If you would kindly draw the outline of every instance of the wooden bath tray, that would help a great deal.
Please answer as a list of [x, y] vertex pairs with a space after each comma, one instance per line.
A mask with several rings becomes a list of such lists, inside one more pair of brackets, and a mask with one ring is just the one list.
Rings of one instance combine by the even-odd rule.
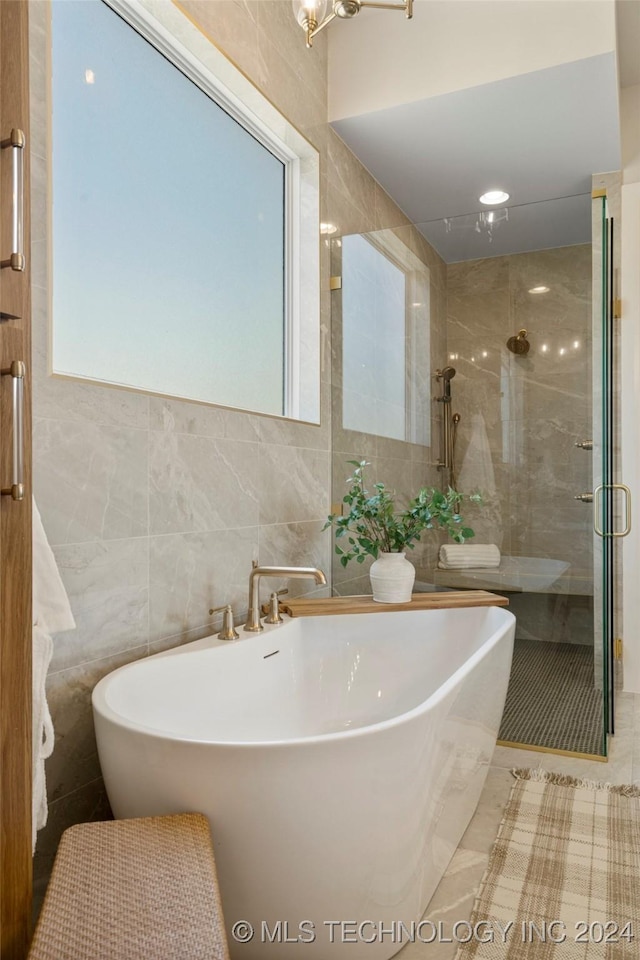
[[507, 598], [484, 590], [454, 591], [451, 592], [413, 593], [411, 603], [376, 603], [370, 595], [323, 598], [298, 598], [280, 602], [280, 608], [292, 617], [369, 613], [376, 612], [392, 612], [414, 610], [458, 608], [480, 606], [506, 606], [510, 603]]

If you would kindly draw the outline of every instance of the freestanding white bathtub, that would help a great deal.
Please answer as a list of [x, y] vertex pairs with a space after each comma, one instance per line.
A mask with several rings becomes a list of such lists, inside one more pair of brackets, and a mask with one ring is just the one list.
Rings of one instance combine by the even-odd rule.
[[99, 682], [92, 695], [100, 761], [114, 815], [119, 818], [198, 810], [210, 818], [231, 953], [234, 958], [389, 958], [407, 942], [411, 922], [420, 919], [474, 811], [486, 777], [504, 705], [510, 669], [515, 618], [502, 608], [490, 607], [294, 619], [231, 643], [205, 639], [122, 667]]

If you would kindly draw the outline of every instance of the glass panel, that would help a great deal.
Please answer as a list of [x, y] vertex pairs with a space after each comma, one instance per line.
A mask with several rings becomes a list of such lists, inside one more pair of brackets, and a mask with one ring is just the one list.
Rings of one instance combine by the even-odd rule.
[[430, 331], [429, 269], [392, 230], [368, 234], [345, 236], [334, 249], [334, 258], [342, 278], [341, 314], [342, 370], [342, 427], [348, 430], [428, 446], [430, 437], [429, 360]]
[[454, 264], [449, 270], [448, 297], [449, 308], [448, 345], [459, 373], [452, 385], [453, 399], [461, 416], [457, 457], [460, 492], [469, 493], [476, 487], [483, 493], [483, 505], [465, 516], [481, 543], [497, 543], [502, 553], [499, 569], [437, 574], [438, 582], [467, 589], [475, 585], [507, 595], [517, 620], [512, 676], [500, 736], [500, 740], [588, 754], [601, 753], [602, 694], [594, 680], [592, 535], [591, 504], [573, 498], [592, 493], [592, 454], [574, 445], [592, 437], [591, 296], [591, 245], [583, 243]]
[[[394, 491], [399, 505], [405, 504], [423, 487], [441, 485], [434, 451], [429, 449], [431, 442], [432, 332], [443, 323], [434, 320], [434, 306], [439, 318], [444, 318], [442, 287], [431, 287], [426, 244], [414, 227], [404, 227], [332, 239], [331, 244], [331, 274], [341, 278], [341, 288], [332, 295], [333, 389], [334, 395], [332, 500], [339, 504], [346, 492], [345, 480], [353, 473], [353, 459], [368, 461], [366, 484], [371, 493], [376, 482], [381, 482]], [[343, 568], [336, 558], [333, 567], [334, 591], [345, 594], [371, 593], [368, 572], [369, 560]], [[428, 577], [435, 563], [436, 535], [417, 545], [411, 556]]]
[[607, 196], [599, 198], [601, 239], [601, 301], [599, 305], [600, 331], [601, 418], [600, 481], [603, 487], [598, 506], [599, 525], [604, 534], [601, 543], [602, 621], [601, 630], [602, 658], [602, 679], [605, 702], [603, 721], [603, 740], [606, 753], [607, 733], [613, 730], [613, 677], [614, 600], [613, 587], [614, 563], [614, 541], [611, 535], [615, 528], [614, 505], [614, 492], [611, 486], [614, 482], [612, 439], [613, 434], [612, 375], [613, 351], [613, 333], [611, 304], [612, 288], [612, 222], [608, 215]]
[[613, 629], [613, 602], [612, 579], [613, 544], [611, 536], [595, 534], [595, 528], [607, 534], [613, 529], [612, 494], [610, 487], [612, 481], [611, 414], [611, 365], [612, 355], [609, 285], [610, 246], [609, 223], [606, 196], [593, 199], [593, 236], [594, 294], [593, 317], [594, 367], [594, 419], [593, 478], [594, 492], [594, 638], [596, 682], [603, 695], [602, 730], [602, 753], [606, 756], [609, 725], [609, 711], [612, 704], [612, 677], [611, 664]]
[[406, 439], [405, 376], [405, 357], [406, 349], [405, 316], [406, 289], [404, 273], [363, 235], [345, 236], [342, 242], [343, 336], [343, 424], [345, 428], [402, 440]]
[[53, 3], [53, 130], [54, 372], [129, 385], [146, 390], [276, 414], [284, 413], [285, 243], [285, 165], [100, 0], [71, 3]]

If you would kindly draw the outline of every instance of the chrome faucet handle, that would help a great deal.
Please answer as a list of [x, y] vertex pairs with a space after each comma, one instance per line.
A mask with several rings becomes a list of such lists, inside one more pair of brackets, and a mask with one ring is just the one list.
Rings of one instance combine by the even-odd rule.
[[231, 605], [224, 605], [217, 608], [211, 608], [208, 613], [211, 615], [224, 611], [223, 625], [222, 629], [218, 635], [218, 638], [224, 640], [234, 640], [239, 638], [239, 633], [235, 630], [233, 612]]

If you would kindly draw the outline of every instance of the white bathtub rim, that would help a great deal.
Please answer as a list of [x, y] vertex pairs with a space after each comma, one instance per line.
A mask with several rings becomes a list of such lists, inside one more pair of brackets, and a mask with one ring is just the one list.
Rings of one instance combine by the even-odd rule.
[[[137, 732], [159, 740], [237, 750], [241, 750], [317, 745], [370, 736], [407, 724], [434, 707], [456, 687], [463, 676], [471, 671], [497, 644], [515, 624], [515, 617], [510, 611], [504, 610], [508, 617], [458, 669], [426, 699], [409, 710], [390, 718], [350, 729], [308, 736], [284, 738], [273, 740], [218, 740], [211, 737], [201, 737], [187, 736], [148, 726], [138, 721], [132, 721], [113, 710], [106, 701], [106, 689], [115, 676], [133, 667], [140, 668], [147, 660], [173, 655], [187, 655], [196, 643], [199, 649], [216, 649], [203, 646], [215, 636], [200, 639], [185, 645], [125, 664], [108, 674], [100, 680], [92, 692], [92, 707], [103, 719], [132, 732]], [[238, 642], [251, 642], [254, 637], [247, 637]], [[217, 649], [229, 649], [229, 643], [223, 648], [221, 644]]]

